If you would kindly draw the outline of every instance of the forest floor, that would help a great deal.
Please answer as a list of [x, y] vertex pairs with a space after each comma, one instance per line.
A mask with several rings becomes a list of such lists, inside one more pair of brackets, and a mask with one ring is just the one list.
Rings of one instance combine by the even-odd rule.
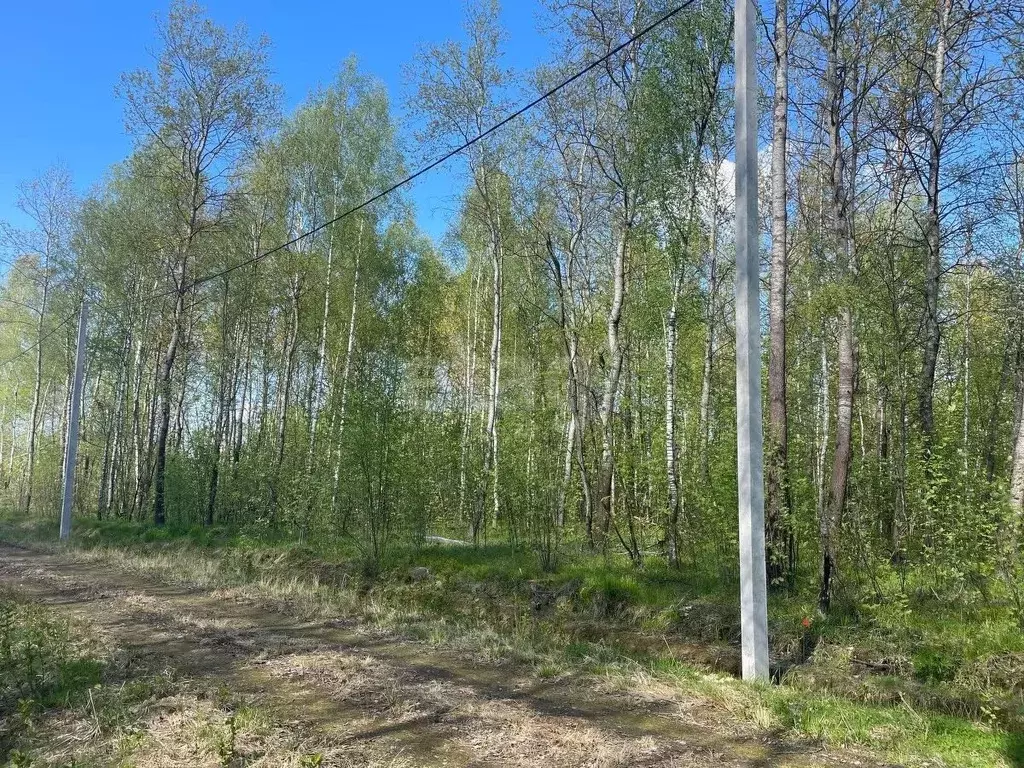
[[82, 706], [53, 707], [22, 718], [31, 721], [31, 729], [10, 728], [17, 715], [7, 712], [8, 738], [20, 743], [6, 755], [10, 765], [263, 766], [665, 766], [875, 766], [883, 764], [860, 752], [838, 751], [784, 737], [733, 716], [720, 704], [647, 679], [626, 684], [585, 674], [568, 673], [546, 678], [516, 663], [484, 662], [457, 652], [381, 632], [343, 617], [311, 620], [232, 590], [185, 586], [59, 553], [47, 553], [0, 544], [0, 584], [13, 599], [42, 607], [71, 621], [72, 634], [93, 636], [105, 669]]
[[368, 573], [358, 554], [327, 538], [308, 542], [260, 537], [226, 528], [155, 528], [137, 522], [80, 520], [68, 545], [57, 545], [53, 521], [0, 516], [0, 766], [347, 766], [484, 765], [615, 766], [878, 766], [1014, 768], [1024, 767], [1024, 642], [1015, 621], [998, 602], [948, 600], [914, 589], [909, 598], [806, 624], [809, 609], [799, 593], [773, 596], [769, 615], [775, 685], [749, 685], [737, 679], [738, 635], [733, 588], [702, 578], [698, 569], [634, 568], [607, 558], [567, 553], [556, 574], [543, 573], [530, 553], [507, 547], [418, 546], [394, 552], [387, 568]]

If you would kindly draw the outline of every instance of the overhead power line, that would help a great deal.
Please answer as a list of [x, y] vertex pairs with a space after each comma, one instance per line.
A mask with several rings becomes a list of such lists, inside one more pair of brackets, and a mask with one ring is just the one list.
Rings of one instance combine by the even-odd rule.
[[[698, 0], [686, 0], [636, 32], [625, 40], [554, 86], [467, 141], [369, 198], [334, 217], [264, 252], [211, 274], [200, 277], [181, 288], [152, 294], [147, 300], [152, 300], [187, 291], [247, 266], [258, 263], [271, 256], [294, 245], [360, 211], [410, 183], [491, 135], [592, 71], [632, 44], [694, 4]], [[30, 346], [8, 359], [0, 362], [0, 367], [5, 367], [30, 352], [75, 318], [76, 313], [71, 313], [46, 334]]]
[[211, 274], [198, 278], [191, 283], [178, 289], [162, 292], [151, 298], [159, 298], [187, 291], [237, 270], [262, 261], [272, 255], [288, 248], [367, 207], [403, 187], [494, 133], [601, 65], [630, 45], [692, 5], [697, 0], [687, 0], [661, 16], [638, 31], [618, 45], [528, 103], [522, 106], [479, 134], [373, 196], [320, 224], [269, 250]]
[[32, 344], [13, 356], [0, 362], [0, 367], [4, 367], [15, 362], [22, 357], [35, 349], [45, 341], [54, 335], [71, 321], [75, 317], [77, 313], [73, 313], [59, 321], [57, 325]]

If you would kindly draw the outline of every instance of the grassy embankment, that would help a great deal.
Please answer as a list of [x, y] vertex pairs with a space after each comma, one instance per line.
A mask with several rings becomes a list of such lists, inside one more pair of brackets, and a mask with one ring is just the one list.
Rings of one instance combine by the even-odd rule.
[[[599, 674], [626, 687], [656, 682], [699, 697], [762, 729], [837, 746], [869, 747], [891, 761], [958, 766], [1024, 766], [1024, 638], [1005, 606], [912, 591], [899, 600], [842, 611], [826, 620], [814, 616], [813, 602], [796, 597], [773, 597], [770, 616], [773, 651], [782, 685], [752, 686], [736, 680], [738, 620], [732, 586], [685, 571], [677, 572], [652, 563], [642, 573], [617, 560], [581, 555], [566, 560], [556, 575], [541, 573], [533, 556], [503, 546], [410, 548], [397, 553], [388, 568], [370, 578], [352, 551], [335, 542], [312, 545], [262, 539], [226, 529], [156, 529], [138, 524], [81, 522], [70, 545], [75, 556], [195, 586], [230, 588], [306, 616], [352, 616], [369, 625], [492, 660], [509, 660], [533, 668], [540, 677], [572, 672]], [[74, 675], [65, 682], [65, 657], [54, 656], [55, 688], [44, 696], [30, 695], [28, 711], [45, 711], [60, 703], [82, 707], [82, 691], [103, 677], [103, 664], [87, 653], [69, 652]], [[7, 519], [0, 527], [0, 538], [41, 546], [56, 539], [53, 525]], [[132, 706], [130, 690], [110, 706], [115, 713]], [[90, 693], [89, 706], [107, 709]], [[67, 639], [55, 630], [57, 647]]]

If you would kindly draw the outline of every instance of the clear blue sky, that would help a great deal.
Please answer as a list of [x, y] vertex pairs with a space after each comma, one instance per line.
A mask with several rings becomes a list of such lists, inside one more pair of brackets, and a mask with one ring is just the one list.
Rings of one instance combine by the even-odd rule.
[[[16, 185], [59, 160], [70, 169], [78, 189], [83, 192], [101, 181], [106, 170], [128, 154], [132, 145], [123, 130], [122, 107], [113, 92], [121, 72], [151, 65], [155, 39], [155, 17], [165, 15], [169, 3], [146, 0], [51, 1], [47, 2], [11, 2], [0, 12], [0, 103], [4, 108], [0, 126], [0, 218], [22, 227], [25, 222], [15, 207]], [[362, 69], [380, 78], [391, 91], [393, 106], [400, 111], [406, 90], [402, 70], [420, 44], [462, 38], [463, 0], [389, 0], [385, 3], [348, 0], [211, 0], [203, 4], [214, 21], [228, 27], [244, 21], [252, 35], [266, 33], [272, 41], [271, 62], [275, 80], [284, 88], [284, 108], [289, 114], [316, 86], [330, 83], [341, 62], [351, 53], [358, 57]], [[542, 5], [536, 0], [504, 0], [502, 20], [508, 32], [507, 65], [520, 69], [531, 67], [548, 59], [547, 38], [536, 31]], [[443, 234], [458, 181], [442, 167], [417, 184], [412, 193], [421, 227], [437, 239]]]

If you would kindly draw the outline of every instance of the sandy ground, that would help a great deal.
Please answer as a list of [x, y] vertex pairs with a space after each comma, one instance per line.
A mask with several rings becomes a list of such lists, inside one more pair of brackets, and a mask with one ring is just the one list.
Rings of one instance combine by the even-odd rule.
[[[839, 755], [808, 743], [794, 743], [740, 724], [720, 708], [653, 683], [627, 690], [591, 677], [564, 676], [545, 679], [512, 664], [481, 664], [428, 644], [382, 635], [344, 619], [307, 621], [226, 591], [188, 589], [60, 555], [39, 553], [0, 544], [0, 584], [92, 627], [105, 643], [130, 659], [127, 674], [170, 674], [192, 692], [226, 690], [266, 712], [271, 723], [260, 738], [242, 738], [230, 765], [413, 766], [538, 766], [646, 766], [659, 768], [701, 766], [877, 766], [863, 756]], [[150, 716], [140, 741], [148, 745], [121, 766], [224, 765], [224, 758], [205, 753], [185, 733], [198, 716], [186, 706], [163, 708]]]

